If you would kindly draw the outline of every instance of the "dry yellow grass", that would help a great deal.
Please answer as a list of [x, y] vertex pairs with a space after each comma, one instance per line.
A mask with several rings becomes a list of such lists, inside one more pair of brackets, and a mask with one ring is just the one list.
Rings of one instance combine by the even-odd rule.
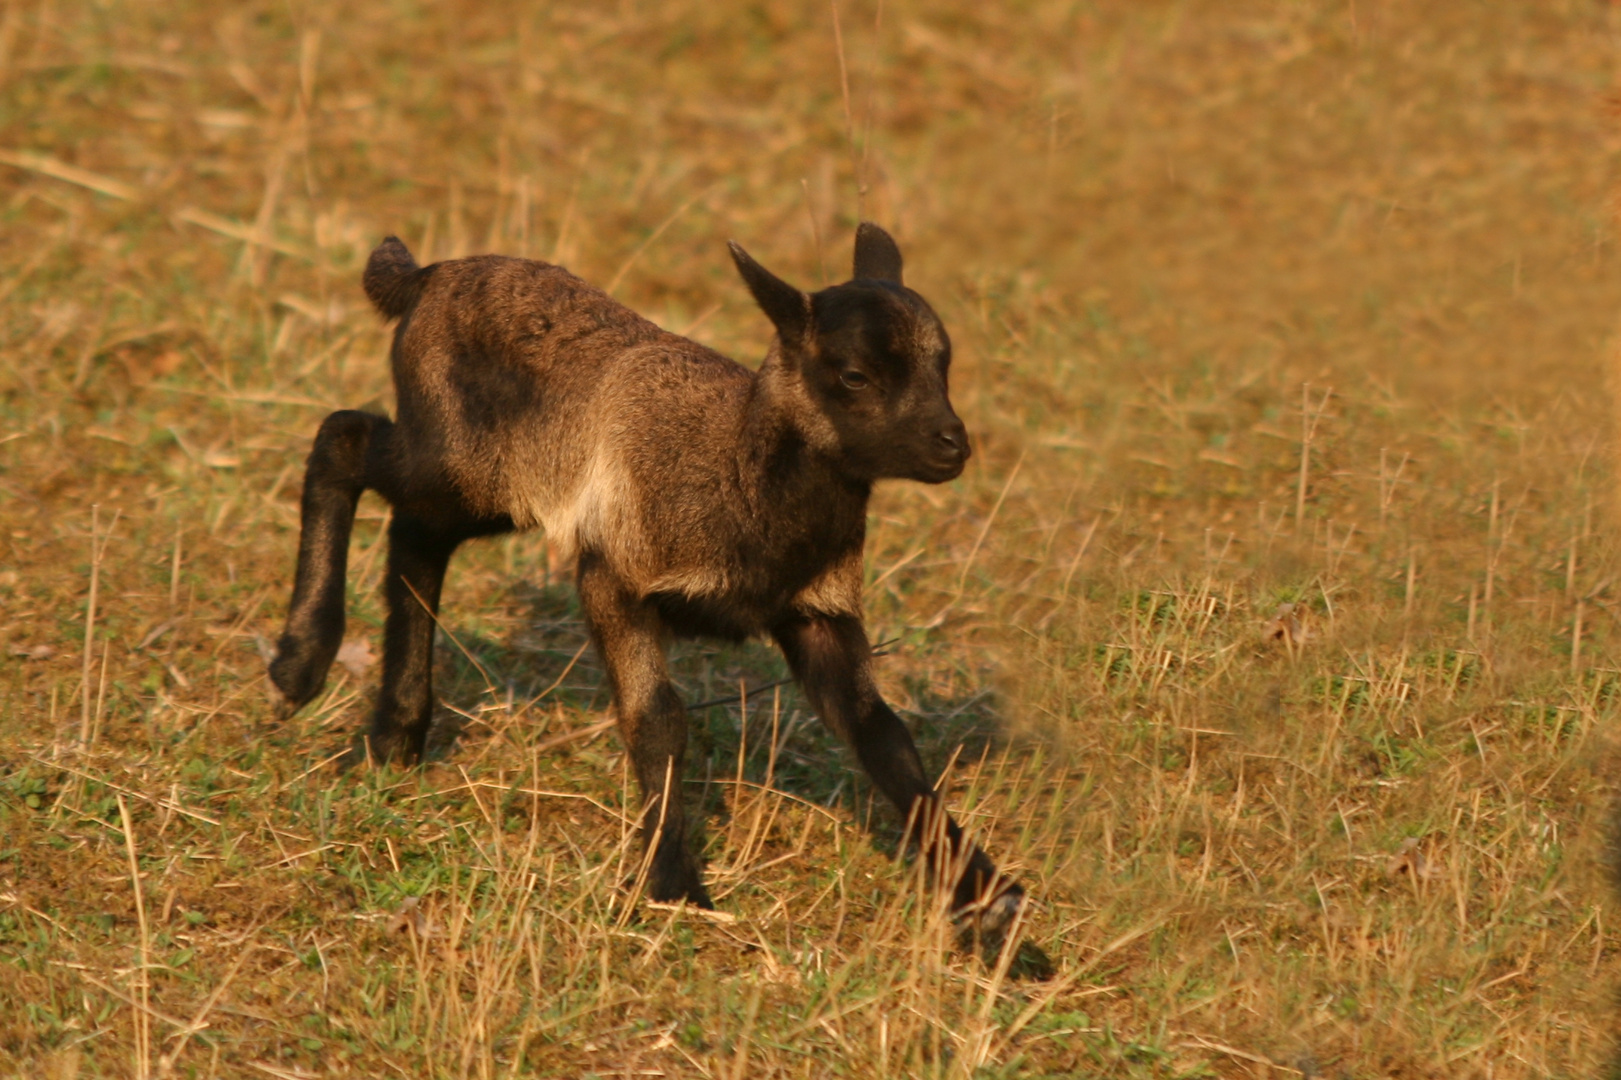
[[[1614, 400], [1618, 14], [1599, 4], [1214, 3], [656, 4], [65, 4], [7, 4], [0, 25], [0, 1072], [31, 1076], [608, 1076], [1591, 1077], [1609, 1057], [1618, 919], [1602, 873], [1618, 708]], [[882, 671], [959, 810], [1033, 889], [1024, 951], [986, 960], [957, 952], [916, 867], [892, 857], [897, 829], [790, 689], [696, 712], [690, 796], [702, 805], [718, 917], [628, 905], [620, 883], [635, 870], [625, 769], [611, 732], [575, 738], [606, 705], [563, 574], [537, 536], [469, 546], [453, 566], [445, 609], [443, 758], [420, 772], [334, 770], [375, 678], [362, 651], [319, 703], [284, 728], [270, 726], [260, 648], [277, 629], [293, 564], [300, 459], [324, 411], [386, 399], [385, 335], [357, 289], [364, 253], [391, 230], [428, 258], [490, 249], [558, 259], [668, 325], [744, 358], [762, 353], [766, 328], [723, 257], [728, 235], [805, 283], [839, 276], [860, 214], [891, 224], [958, 343], [953, 391], [980, 451], [960, 482], [884, 489], [871, 527], [869, 613], [876, 636], [898, 639]], [[676, 674], [694, 702], [781, 677], [770, 650], [681, 647]], [[381, 505], [364, 503], [355, 543], [351, 635], [375, 636]]]

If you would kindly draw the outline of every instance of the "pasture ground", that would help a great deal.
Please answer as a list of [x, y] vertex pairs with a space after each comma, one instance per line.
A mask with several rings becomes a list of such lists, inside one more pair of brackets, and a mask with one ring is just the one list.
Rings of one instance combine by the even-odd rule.
[[[1620, 916], [1604, 870], [1620, 685], [1615, 524], [1617, 8], [1596, 3], [1182, 2], [595, 3], [14, 1], [0, 13], [0, 1065], [18, 1076], [1594, 1077], [1610, 1056]], [[628, 778], [566, 578], [538, 535], [470, 545], [455, 560], [444, 603], [440, 758], [422, 771], [336, 769], [375, 684], [382, 505], [367, 498], [354, 542], [349, 660], [318, 703], [284, 726], [272, 724], [262, 670], [289, 592], [302, 455], [327, 410], [387, 402], [386, 335], [357, 289], [364, 255], [388, 231], [429, 259], [491, 249], [559, 260], [667, 325], [753, 363], [767, 332], [724, 256], [727, 236], [800, 283], [840, 277], [858, 215], [889, 223], [955, 337], [954, 394], [979, 451], [959, 482], [884, 487], [872, 508], [868, 608], [886, 688], [915, 728], [951, 802], [1036, 899], [1019, 948], [990, 960], [953, 949], [942, 914], [896, 847], [897, 825], [788, 687], [696, 710], [688, 792], [702, 813], [717, 918], [629, 903]], [[769, 649], [678, 647], [679, 684], [696, 704], [782, 677]]]

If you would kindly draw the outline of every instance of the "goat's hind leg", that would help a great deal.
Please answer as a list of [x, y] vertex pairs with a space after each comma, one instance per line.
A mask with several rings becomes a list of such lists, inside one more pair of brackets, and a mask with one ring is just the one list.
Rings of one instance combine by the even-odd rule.
[[269, 678], [281, 696], [280, 713], [286, 718], [320, 693], [343, 638], [345, 623], [345, 582], [349, 540], [358, 499], [368, 485], [368, 462], [373, 456], [373, 445], [386, 437], [393, 423], [384, 417], [346, 409], [329, 415], [320, 427], [307, 462], [301, 504], [301, 533], [294, 589], [286, 624], [269, 667]]
[[443, 579], [452, 553], [468, 533], [444, 528], [396, 509], [389, 528], [388, 566], [384, 589], [386, 605], [382, 682], [368, 737], [370, 756], [379, 761], [417, 762], [423, 758], [433, 713], [433, 643]]

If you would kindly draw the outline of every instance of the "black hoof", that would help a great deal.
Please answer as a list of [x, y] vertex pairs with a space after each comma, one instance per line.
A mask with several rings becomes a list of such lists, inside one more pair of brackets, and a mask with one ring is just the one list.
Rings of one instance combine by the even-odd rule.
[[684, 901], [695, 907], [707, 910], [715, 910], [715, 905], [701, 881], [693, 880], [689, 882], [660, 885], [650, 880], [646, 889], [648, 899], [661, 903], [679, 903]]
[[289, 720], [301, 709], [301, 704], [292, 701], [273, 681], [268, 696], [274, 722], [280, 724]]
[[[680, 893], [664, 898], [657, 897], [649, 891], [646, 895], [647, 899], [654, 904], [671, 905], [686, 904], [694, 908], [709, 911], [717, 910], [706, 890], [700, 888], [694, 892]], [[630, 892], [634, 887], [634, 881], [626, 883], [625, 891]]]
[[645, 889], [645, 895], [654, 902], [667, 903], [678, 903], [684, 901], [696, 907], [707, 910], [714, 910], [714, 904], [708, 893], [698, 869], [688, 857], [656, 858], [649, 874]]
[[323, 665], [317, 659], [300, 653], [297, 642], [285, 637], [278, 644], [276, 654], [268, 666], [268, 676], [277, 696], [275, 717], [279, 720], [288, 719], [317, 696], [323, 690], [330, 659]]
[[953, 909], [953, 919], [957, 926], [960, 938], [964, 945], [977, 943], [991, 955], [1001, 948], [1026, 902], [1026, 895], [1023, 887], [1013, 882], [1003, 881], [995, 888], [967, 903], [960, 903]]
[[370, 732], [361, 738], [365, 754], [372, 763], [411, 766], [423, 761], [427, 732], [398, 727], [380, 730], [374, 727]]

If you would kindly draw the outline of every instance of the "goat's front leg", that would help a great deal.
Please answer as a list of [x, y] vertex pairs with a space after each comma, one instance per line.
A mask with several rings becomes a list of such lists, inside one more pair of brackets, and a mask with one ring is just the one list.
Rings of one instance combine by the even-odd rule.
[[1023, 887], [999, 874], [988, 856], [975, 845], [964, 857], [962, 831], [946, 812], [926, 775], [912, 735], [881, 697], [871, 675], [871, 648], [859, 620], [849, 616], [805, 616], [792, 619], [772, 630], [795, 675], [821, 719], [852, 748], [875, 784], [911, 825], [911, 839], [921, 847], [930, 867], [963, 866], [953, 892], [953, 909], [963, 918], [972, 919], [983, 933], [996, 934], [1005, 928], [1023, 900]]
[[713, 907], [687, 843], [683, 797], [683, 764], [687, 735], [686, 709], [667, 676], [663, 638], [666, 630], [655, 610], [629, 591], [597, 556], [587, 551], [579, 558], [578, 587], [594, 645], [607, 671], [621, 734], [632, 762], [643, 797], [643, 842], [653, 850], [646, 886], [650, 899], [663, 902], [686, 900], [704, 909]]

